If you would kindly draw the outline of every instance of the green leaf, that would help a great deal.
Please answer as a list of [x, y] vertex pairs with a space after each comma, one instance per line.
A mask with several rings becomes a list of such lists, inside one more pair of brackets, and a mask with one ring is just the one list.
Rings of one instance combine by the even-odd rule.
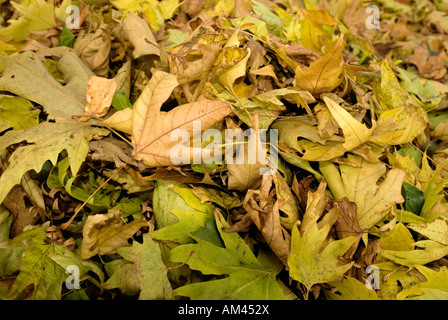
[[153, 203], [154, 213], [156, 221], [156, 229], [151, 236], [158, 240], [167, 240], [179, 243], [187, 243], [191, 241], [190, 236], [200, 228], [205, 226], [206, 221], [213, 217], [214, 206], [201, 202], [194, 194], [191, 188], [174, 182], [166, 181], [158, 181], [155, 190], [154, 188]]
[[124, 294], [134, 294], [139, 293], [139, 300], [152, 300], [171, 299], [172, 295], [171, 285], [166, 274], [168, 269], [163, 263], [160, 249], [158, 244], [152, 240], [149, 234], [143, 235], [143, 243], [133, 242], [132, 246], [126, 247], [118, 248], [117, 253], [130, 262], [119, 264], [116, 270], [108, 281], [102, 286], [106, 289], [110, 289], [119, 288]]
[[46, 122], [27, 129], [9, 131], [0, 138], [0, 153], [9, 146], [15, 144], [25, 141], [30, 144], [18, 148], [14, 151], [9, 160], [9, 165], [0, 178], [0, 201], [1, 203], [14, 185], [19, 183], [25, 173], [31, 170], [39, 172], [47, 159], [56, 165], [58, 157], [63, 150], [67, 150], [71, 170], [73, 175], [76, 175], [89, 150], [88, 141], [95, 136], [103, 136], [109, 133], [106, 129], [91, 127], [85, 124], [76, 122], [56, 123]]
[[225, 247], [223, 242], [216, 227], [215, 220], [213, 219], [208, 219], [205, 223], [205, 227], [201, 227], [191, 236], [194, 238], [199, 239], [205, 241], [207, 241], [216, 246], [224, 248]]
[[20, 265], [20, 271], [13, 284], [6, 299], [17, 299], [21, 297], [24, 290], [32, 284], [34, 288], [32, 292], [30, 298], [34, 300], [61, 300], [62, 283], [66, 280], [67, 274], [64, 269], [53, 261], [48, 255], [50, 253], [58, 255], [63, 254], [67, 249], [64, 247], [46, 243], [46, 234], [44, 230], [40, 228], [31, 229], [21, 234], [12, 240], [11, 246], [15, 248], [23, 248]]
[[0, 95], [0, 132], [12, 128], [18, 130], [37, 125], [39, 122], [39, 118], [40, 110], [34, 108], [33, 104], [29, 101], [24, 98], [6, 95]]
[[73, 47], [76, 37], [71, 31], [71, 30], [64, 26], [61, 32], [59, 46], [66, 46], [72, 48], [74, 48]]
[[270, 300], [285, 299], [282, 291], [276, 280], [276, 275], [279, 271], [266, 268], [259, 262], [243, 239], [236, 233], [227, 233], [222, 230], [230, 227], [219, 212], [215, 212], [215, 218], [217, 227], [226, 248], [218, 247], [207, 241], [196, 239], [197, 244], [189, 244], [178, 246], [171, 251], [170, 260], [174, 262], [187, 263], [192, 270], [198, 270], [205, 275], [226, 275], [224, 278], [185, 285], [174, 290], [173, 294], [177, 296], [185, 296], [195, 300], [202, 300], [206, 299], [215, 300], [257, 300]]
[[128, 108], [132, 108], [133, 107], [128, 97], [125, 93], [121, 92], [116, 92], [114, 95], [113, 99], [111, 104], [114, 109], [118, 111], [121, 110]]
[[419, 215], [423, 206], [425, 202], [425, 200], [424, 193], [419, 189], [405, 182], [404, 182], [402, 186], [402, 188], [401, 193], [405, 200], [404, 204], [405, 208], [405, 210], [412, 212], [415, 214]]

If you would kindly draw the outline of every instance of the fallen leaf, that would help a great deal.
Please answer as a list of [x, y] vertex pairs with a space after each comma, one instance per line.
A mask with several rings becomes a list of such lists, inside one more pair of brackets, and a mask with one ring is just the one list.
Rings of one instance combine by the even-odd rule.
[[357, 206], [357, 215], [360, 227], [364, 230], [368, 230], [371, 228], [387, 214], [391, 207], [398, 203], [403, 203], [404, 200], [401, 194], [401, 187], [405, 176], [405, 172], [399, 169], [392, 169], [388, 171], [386, 176], [381, 183], [377, 185], [378, 180], [386, 173], [385, 163], [370, 163], [359, 157], [349, 155], [348, 158], [354, 161], [356, 166], [340, 164], [340, 177], [336, 170], [337, 176], [323, 171], [323, 175], [327, 181], [330, 189], [337, 200], [347, 197], [351, 202], [355, 202]]
[[160, 50], [158, 45], [151, 30], [145, 20], [134, 14], [131, 11], [127, 16], [122, 23], [123, 31], [126, 37], [133, 46], [133, 57], [136, 59], [143, 56], [148, 55], [160, 55]]
[[[7, 62], [6, 67], [0, 79], [0, 90], [5, 90], [40, 104], [49, 115], [51, 119], [69, 119], [74, 115], [82, 115], [86, 101], [85, 93], [91, 73], [87, 72], [81, 61], [71, 52], [64, 54], [60, 61], [60, 65], [64, 66], [62, 71], [67, 78], [68, 82], [64, 87], [54, 79], [39, 60], [35, 53], [28, 51], [11, 58]], [[27, 81], [32, 77], [34, 81]]]
[[113, 97], [116, 91], [117, 85], [114, 79], [110, 79], [94, 76], [89, 80], [88, 85], [89, 85], [86, 92], [87, 98], [87, 103], [85, 107], [84, 115], [80, 119], [80, 121], [85, 121], [93, 117], [102, 117], [106, 115], [109, 109], [112, 102]]
[[103, 77], [107, 77], [109, 70], [109, 55], [111, 51], [111, 35], [106, 25], [101, 25], [94, 34], [85, 34], [78, 35], [73, 47], [76, 53], [85, 64], [97, 75]]
[[334, 101], [327, 97], [323, 97], [323, 99], [329, 109], [330, 112], [339, 126], [342, 130], [344, 134], [345, 141], [343, 147], [348, 151], [360, 145], [369, 140], [370, 137], [374, 128], [369, 129], [364, 125], [359, 122], [350, 115], [345, 109], [340, 106]]
[[88, 141], [92, 139], [95, 135], [100, 136], [108, 135], [108, 130], [99, 128], [91, 127], [87, 125], [74, 122], [60, 123], [55, 123], [45, 122], [33, 127], [20, 130], [14, 130], [8, 132], [0, 138], [0, 150], [4, 150], [9, 146], [26, 140], [30, 145], [22, 146], [13, 152], [9, 160], [10, 164], [0, 177], [0, 201], [2, 201], [14, 185], [19, 183], [25, 173], [31, 170], [38, 172], [42, 169], [43, 164], [48, 160], [56, 165], [59, 154], [65, 149], [68, 153], [70, 167], [73, 175], [76, 175], [89, 150]]
[[328, 92], [332, 92], [336, 87], [340, 85], [343, 79], [344, 62], [342, 55], [345, 45], [345, 41], [343, 36], [340, 36], [339, 38], [330, 50], [326, 54], [315, 61], [306, 69], [304, 69], [299, 65], [295, 70], [295, 85], [300, 88], [309, 91], [314, 97], [319, 97], [321, 93]]
[[203, 275], [228, 275], [226, 278], [206, 281], [184, 285], [174, 290], [172, 295], [189, 297], [193, 299], [226, 299], [230, 300], [247, 299], [256, 299], [283, 300], [284, 296], [280, 287], [275, 278], [278, 271], [266, 268], [259, 262], [242, 238], [236, 233], [227, 233], [222, 230], [230, 227], [229, 226], [218, 210], [215, 214], [216, 225], [226, 248], [219, 247], [203, 240], [197, 239], [197, 244], [188, 244], [174, 248], [170, 254], [170, 260], [174, 262], [186, 263], [192, 269], [201, 271]]
[[34, 107], [30, 101], [23, 98], [7, 95], [0, 95], [0, 132], [4, 131], [7, 129], [12, 128], [17, 130], [22, 129], [36, 125], [39, 123], [39, 117], [40, 111], [34, 108]]
[[[149, 234], [143, 235], [143, 243], [133, 242], [132, 246], [126, 247], [121, 247], [117, 249], [117, 253], [127, 261], [119, 265], [116, 271], [112, 275], [107, 282], [104, 283], [103, 288], [108, 289], [119, 288], [123, 293], [131, 295], [138, 293], [140, 300], [154, 300], [171, 299], [172, 289], [167, 275], [168, 269], [163, 262], [161, 252], [158, 243], [152, 240]], [[129, 277], [130, 273], [134, 276]]]
[[[193, 122], [198, 121], [201, 125], [201, 131], [211, 128], [216, 122], [220, 121], [231, 112], [229, 103], [221, 100], [210, 100], [205, 98], [201, 98], [197, 101], [179, 106], [168, 112], [161, 112], [160, 109], [162, 105], [170, 95], [172, 91], [178, 84], [175, 76], [158, 70], [152, 77], [134, 106], [133, 110], [132, 131], [132, 142], [134, 147], [134, 151], [133, 155], [136, 160], [142, 160], [149, 167], [168, 165], [172, 165], [171, 152], [172, 148], [177, 144], [177, 141], [172, 141], [170, 135], [175, 129], [185, 130], [191, 136], [193, 132]], [[192, 164], [193, 152], [190, 152], [189, 159]]]
[[156, 228], [152, 235], [153, 239], [173, 241], [177, 243], [188, 243], [195, 232], [200, 228], [204, 226], [207, 220], [213, 216], [214, 206], [206, 203], [203, 204], [194, 194], [191, 188], [186, 186], [169, 181], [158, 181], [153, 193], [153, 208], [157, 223]]
[[[330, 282], [336, 280], [352, 267], [354, 262], [344, 264], [340, 264], [339, 259], [357, 240], [356, 236], [347, 237], [340, 240], [336, 240], [326, 243], [328, 235], [336, 219], [335, 212], [328, 212], [324, 218], [318, 224], [317, 219], [322, 215], [322, 211], [325, 206], [325, 199], [321, 193], [326, 191], [322, 188], [316, 192], [317, 202], [320, 208], [316, 210], [312, 203], [312, 193], [308, 197], [307, 209], [304, 215], [303, 222], [300, 227], [294, 227], [292, 231], [291, 242], [291, 252], [288, 258], [288, 264], [290, 271], [290, 276], [304, 285], [307, 291], [305, 295], [306, 299], [310, 290], [314, 284]], [[327, 186], [322, 181], [321, 186]]]
[[439, 243], [435, 241], [429, 240], [421, 240], [414, 244], [418, 249], [407, 251], [386, 250], [382, 250], [381, 256], [390, 260], [398, 264], [406, 266], [411, 267], [419, 265], [424, 265], [442, 258], [448, 253], [448, 247]]
[[120, 218], [121, 214], [117, 209], [106, 214], [97, 214], [88, 216], [83, 228], [83, 235], [81, 249], [81, 259], [88, 259], [95, 255], [105, 255], [115, 253], [118, 248], [129, 245], [128, 240], [141, 228], [149, 225], [148, 222], [135, 220], [125, 225]]
[[447, 71], [446, 70], [445, 63], [447, 59], [446, 53], [443, 51], [436, 55], [430, 56], [430, 53], [428, 49], [424, 47], [419, 47], [415, 49], [413, 54], [406, 59], [407, 62], [416, 65], [418, 70], [420, 74], [426, 78], [433, 79], [440, 79], [444, 77]]
[[348, 237], [353, 236], [357, 237], [357, 240], [347, 252], [343, 256], [346, 261], [351, 261], [356, 250], [359, 242], [364, 233], [359, 224], [357, 217], [357, 208], [355, 203], [351, 202], [346, 198], [344, 198], [339, 201], [334, 203], [335, 206], [338, 210], [338, 217], [335, 223], [335, 229], [338, 239], [342, 239]]
[[265, 175], [263, 178], [262, 184], [259, 190], [248, 190], [248, 191], [243, 202], [243, 207], [247, 212], [251, 219], [260, 231], [269, 246], [283, 264], [287, 265], [288, 254], [290, 253], [290, 236], [281, 224], [280, 219], [279, 204], [279, 200], [273, 198], [273, 194], [270, 194], [271, 187], [273, 183], [273, 177], [269, 175]]

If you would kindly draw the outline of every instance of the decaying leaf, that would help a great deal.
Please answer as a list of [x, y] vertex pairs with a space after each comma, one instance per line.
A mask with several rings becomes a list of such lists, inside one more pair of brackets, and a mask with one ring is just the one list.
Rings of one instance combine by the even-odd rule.
[[100, 77], [94, 76], [89, 80], [88, 85], [89, 85], [86, 92], [87, 96], [87, 103], [85, 107], [85, 111], [83, 117], [79, 120], [84, 121], [92, 117], [102, 117], [106, 115], [112, 102], [113, 97], [116, 91], [117, 85], [114, 79], [108, 79]]
[[[303, 222], [300, 227], [294, 227], [292, 231], [291, 244], [291, 252], [288, 258], [288, 263], [290, 270], [290, 275], [296, 280], [303, 284], [308, 292], [314, 284], [330, 282], [338, 279], [352, 266], [354, 262], [340, 264], [339, 258], [357, 241], [357, 236], [352, 236], [339, 240], [335, 240], [328, 243], [326, 241], [329, 232], [337, 217], [336, 211], [329, 211], [320, 222], [316, 222], [322, 214], [325, 204], [325, 183], [322, 181], [319, 190], [308, 196], [308, 203]], [[316, 201], [319, 208], [314, 207], [313, 201]]]
[[[157, 243], [152, 240], [150, 236], [146, 234], [143, 239], [143, 243], [134, 242], [131, 247], [121, 247], [117, 249], [117, 253], [129, 262], [124, 262], [118, 266], [117, 271], [113, 273], [111, 277], [104, 285], [104, 289], [109, 289], [120, 288], [125, 294], [134, 294], [139, 293], [139, 299], [144, 300], [153, 300], [170, 299], [172, 290], [167, 275], [167, 268], [162, 261], [161, 252]], [[133, 277], [128, 276], [133, 273]]]
[[148, 222], [135, 220], [125, 225], [120, 218], [121, 213], [118, 211], [111, 211], [107, 214], [101, 214], [89, 216], [86, 221], [83, 228], [83, 236], [81, 256], [82, 259], [87, 259], [97, 254], [102, 255], [115, 253], [118, 248], [128, 245], [128, 239], [132, 237], [139, 229], [145, 226], [148, 226]]
[[[82, 115], [86, 101], [85, 91], [87, 87], [89, 79], [92, 74], [90, 70], [86, 69], [84, 65], [77, 56], [70, 52], [65, 53], [60, 61], [63, 71], [68, 83], [64, 86], [57, 82], [45, 68], [35, 53], [27, 51], [7, 61], [6, 67], [0, 79], [0, 90], [5, 90], [40, 104], [42, 105], [51, 118], [62, 119], [69, 119], [74, 115]], [[28, 81], [32, 76], [35, 81]]]

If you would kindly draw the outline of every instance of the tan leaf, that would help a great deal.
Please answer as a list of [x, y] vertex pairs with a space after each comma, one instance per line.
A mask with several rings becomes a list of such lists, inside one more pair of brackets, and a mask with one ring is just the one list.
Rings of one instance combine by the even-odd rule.
[[88, 86], [86, 93], [87, 99], [87, 103], [85, 107], [85, 111], [84, 115], [80, 119], [81, 121], [85, 121], [92, 117], [102, 117], [106, 115], [110, 107], [114, 95], [117, 87], [115, 80], [96, 76], [94, 76], [89, 79]]
[[83, 227], [83, 234], [81, 250], [81, 259], [87, 259], [97, 254], [103, 255], [115, 253], [117, 248], [129, 245], [128, 240], [130, 238], [142, 227], [150, 225], [147, 221], [140, 220], [136, 220], [124, 225], [120, 217], [121, 213], [117, 209], [106, 214], [100, 214], [90, 215], [87, 219]]
[[133, 57], [136, 59], [142, 56], [147, 55], [160, 55], [160, 50], [158, 45], [150, 28], [145, 20], [132, 13], [128, 13], [127, 17], [123, 21], [123, 31], [125, 36], [134, 47], [133, 53]]
[[[190, 134], [190, 139], [193, 132], [193, 121], [199, 121], [201, 126], [201, 131], [209, 129], [217, 122], [220, 121], [231, 112], [229, 103], [221, 100], [210, 100], [201, 96], [197, 101], [179, 106], [168, 112], [160, 112], [161, 105], [170, 97], [172, 91], [178, 84], [175, 76], [171, 74], [160, 71], [156, 71], [149, 82], [134, 105], [133, 111], [132, 128], [132, 142], [134, 147], [134, 151], [133, 155], [136, 160], [142, 160], [148, 167], [161, 166], [165, 166], [173, 164], [170, 154], [172, 149], [179, 142], [175, 141], [171, 141], [171, 134], [174, 130], [179, 129], [184, 130]], [[190, 152], [190, 161], [193, 156], [193, 152]]]
[[113, 115], [106, 119], [101, 121], [101, 124], [107, 127], [121, 131], [128, 134], [132, 134], [132, 121], [133, 111], [130, 107], [125, 109], [121, 110], [114, 113]]
[[105, 25], [101, 25], [94, 34], [82, 34], [78, 36], [73, 47], [80, 58], [96, 75], [106, 77], [109, 70], [109, 56], [111, 49], [111, 36]]
[[412, 55], [406, 59], [408, 63], [411, 63], [417, 66], [419, 73], [423, 76], [430, 79], [440, 79], [444, 77], [447, 71], [445, 65], [447, 58], [445, 51], [441, 51], [438, 55], [430, 56], [430, 53], [428, 49], [424, 47], [417, 47]]
[[278, 200], [273, 199], [274, 195], [270, 192], [273, 182], [273, 175], [264, 175], [260, 190], [249, 190], [247, 193], [243, 203], [243, 207], [248, 213], [253, 221], [264, 237], [270, 247], [280, 260], [286, 265], [290, 249], [290, 235], [283, 227], [280, 221], [279, 204]]

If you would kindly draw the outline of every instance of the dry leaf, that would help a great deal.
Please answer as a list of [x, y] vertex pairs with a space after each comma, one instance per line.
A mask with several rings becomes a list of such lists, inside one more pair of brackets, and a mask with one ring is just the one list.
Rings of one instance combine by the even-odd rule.
[[[160, 112], [161, 105], [170, 97], [172, 91], [178, 84], [175, 76], [161, 71], [155, 72], [139, 98], [134, 105], [133, 111], [132, 128], [132, 142], [134, 147], [134, 151], [133, 155], [136, 160], [142, 160], [148, 167], [172, 165], [171, 150], [178, 142], [172, 141], [170, 136], [174, 130], [179, 129], [184, 130], [190, 134], [190, 139], [193, 132], [193, 122], [196, 121], [200, 122], [202, 132], [203, 130], [210, 129], [216, 122], [220, 121], [231, 112], [229, 103], [221, 100], [211, 100], [201, 97], [198, 101], [191, 103], [179, 106], [168, 112]], [[190, 162], [192, 164], [193, 152], [190, 152]]]
[[251, 218], [264, 237], [267, 243], [283, 264], [287, 265], [287, 261], [290, 250], [290, 235], [283, 227], [280, 221], [279, 204], [278, 200], [274, 199], [274, 195], [270, 191], [273, 184], [273, 175], [264, 175], [261, 187], [259, 190], [249, 190], [243, 202], [243, 207], [248, 213]]
[[85, 107], [85, 111], [84, 115], [80, 119], [80, 121], [85, 121], [93, 117], [102, 117], [106, 115], [110, 107], [114, 95], [117, 87], [115, 80], [96, 76], [90, 78], [88, 83], [89, 87], [88, 87], [86, 92], [87, 98], [87, 103]]
[[133, 53], [133, 57], [136, 59], [142, 56], [149, 55], [160, 55], [160, 50], [157, 41], [156, 41], [152, 32], [145, 20], [130, 12], [123, 21], [123, 31], [126, 37], [133, 46], [134, 48]]
[[345, 46], [345, 41], [343, 36], [340, 36], [332, 48], [323, 56], [315, 61], [306, 69], [299, 65], [295, 70], [295, 85], [300, 88], [309, 91], [314, 97], [319, 97], [321, 93], [328, 92], [332, 92], [336, 87], [340, 85], [343, 79], [344, 61], [342, 56]]
[[431, 79], [440, 79], [444, 77], [447, 71], [446, 66], [447, 57], [445, 51], [440, 51], [437, 55], [431, 56], [429, 50], [423, 47], [419, 47], [415, 49], [413, 54], [406, 59], [407, 62], [416, 65], [420, 74], [425, 77]]

